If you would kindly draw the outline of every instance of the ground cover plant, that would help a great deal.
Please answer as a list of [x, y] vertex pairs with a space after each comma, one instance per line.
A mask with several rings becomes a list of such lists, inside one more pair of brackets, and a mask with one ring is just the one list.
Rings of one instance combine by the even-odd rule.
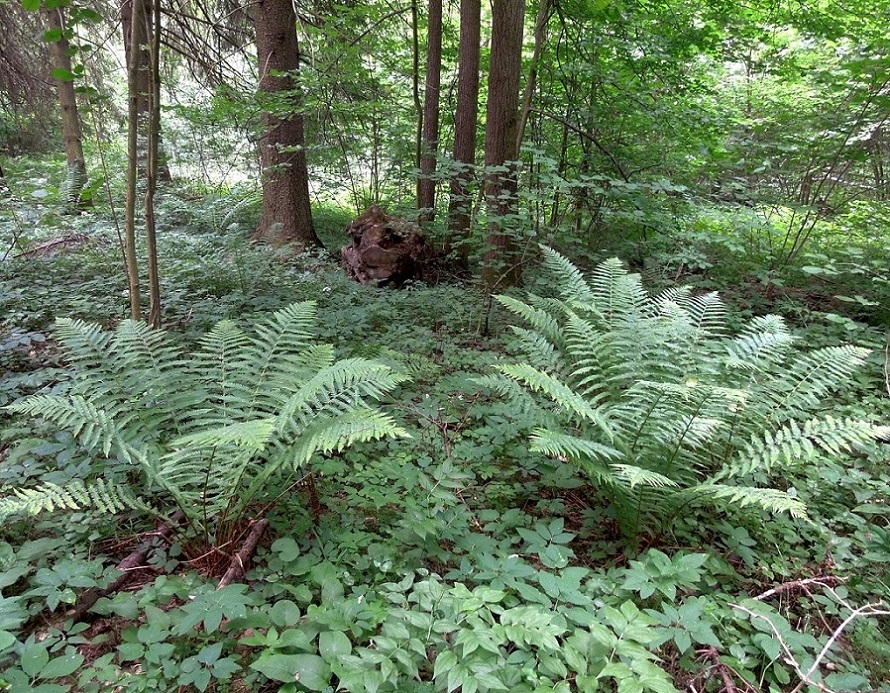
[[[862, 689], [881, 685], [889, 651], [881, 620], [888, 532], [881, 522], [889, 479], [879, 437], [880, 413], [837, 391], [875, 392], [866, 348], [839, 345], [851, 332], [826, 321], [814, 332], [825, 345], [806, 352], [792, 346], [794, 329], [778, 318], [757, 318], [741, 329], [737, 308], [682, 288], [653, 296], [615, 260], [586, 275], [548, 250], [541, 298], [503, 297], [504, 311], [491, 308], [491, 335], [483, 335], [485, 295], [457, 284], [387, 290], [354, 285], [324, 258], [282, 262], [261, 249], [243, 249], [235, 276], [209, 271], [227, 254], [225, 237], [190, 236], [187, 230], [166, 240], [170, 292], [218, 298], [208, 313], [183, 320], [165, 336], [126, 320], [121, 300], [112, 332], [88, 322], [109, 317], [103, 301], [82, 300], [78, 319], [51, 326], [52, 302], [104, 271], [106, 256], [97, 241], [52, 257], [25, 257], [7, 266], [6, 287], [20, 287], [7, 305], [19, 306], [5, 324], [11, 389], [4, 427], [4, 503], [20, 504], [24, 490], [102, 481], [94, 496], [31, 520], [9, 515], [3, 529], [3, 679], [10, 690], [189, 689], [380, 690], [718, 690], [729, 681], [737, 690]], [[265, 414], [224, 417], [205, 403], [228, 406], [260, 378], [248, 367], [284, 329], [299, 312], [285, 361], [302, 374], [315, 356], [326, 359], [321, 372], [373, 358], [380, 364], [366, 382], [410, 439], [367, 441], [311, 456], [312, 488], [304, 480], [270, 505], [249, 503], [237, 474], [212, 475], [219, 448], [260, 472], [271, 459], [293, 461], [293, 449], [271, 441]], [[126, 590], [103, 592], [116, 576], [112, 569], [157, 514], [182, 506], [197, 526], [243, 499], [241, 510], [264, 508], [271, 525], [243, 582], [217, 590], [211, 561], [201, 559], [187, 530], [153, 543], [143, 571]], [[137, 450], [149, 442], [159, 454], [150, 459], [189, 458], [206, 476], [175, 491], [130, 462], [121, 445]], [[621, 437], [639, 397], [671, 400], [658, 411], [661, 433], [640, 436], [633, 465]], [[73, 402], [101, 402], [121, 419], [71, 419]], [[319, 404], [322, 417], [335, 417], [354, 388], [340, 380], [341, 391]], [[224, 366], [223, 352], [244, 358], [235, 380], [202, 377]], [[305, 346], [311, 323], [308, 297], [318, 298], [317, 334], [337, 347]], [[28, 294], [27, 278], [48, 273], [57, 294]], [[284, 421], [286, 394], [277, 387], [256, 392], [279, 403], [265, 407]], [[257, 332], [238, 331], [228, 311], [257, 316]], [[741, 464], [725, 466], [729, 430], [736, 431]], [[76, 610], [78, 596], [93, 589], [104, 595], [84, 614]], [[808, 411], [837, 424], [831, 429], [804, 423]], [[265, 291], [244, 291], [259, 269], [266, 277]], [[204, 383], [233, 383], [232, 395], [212, 394]], [[671, 453], [684, 464], [645, 466]], [[705, 496], [705, 505], [682, 500], [688, 491]], [[152, 419], [154, 436], [135, 424]], [[226, 334], [238, 348], [221, 351]]]
[[890, 691], [890, 207], [887, 13], [875, 2], [551, 0], [196, 3], [17, 0], [0, 3], [0, 651], [0, 691], [168, 691], [632, 693], [825, 693]]

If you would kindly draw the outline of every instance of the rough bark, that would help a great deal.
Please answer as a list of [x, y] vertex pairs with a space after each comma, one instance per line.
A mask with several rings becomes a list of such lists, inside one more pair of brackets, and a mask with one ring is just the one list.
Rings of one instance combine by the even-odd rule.
[[492, 38], [485, 140], [485, 162], [486, 170], [485, 193], [489, 222], [487, 242], [489, 248], [484, 257], [483, 279], [489, 291], [521, 282], [521, 255], [516, 239], [511, 233], [509, 217], [517, 212], [517, 180], [518, 152], [516, 147], [519, 115], [518, 103], [525, 4], [525, 0], [494, 0], [492, 14]]
[[301, 249], [322, 245], [313, 227], [309, 194], [307, 162], [304, 144], [304, 125], [293, 77], [299, 69], [299, 52], [296, 33], [296, 19], [291, 0], [261, 0], [253, 6], [254, 22], [256, 30], [260, 82], [259, 89], [261, 93], [274, 95], [281, 92], [288, 92], [290, 96], [289, 108], [274, 107], [277, 112], [265, 112], [263, 118], [265, 132], [260, 142], [263, 197], [261, 222], [253, 238], [278, 246], [293, 244]]
[[456, 263], [465, 270], [468, 266], [468, 241], [471, 225], [471, 209], [472, 201], [468, 189], [474, 177], [478, 120], [481, 7], [481, 0], [461, 0], [460, 11], [460, 32], [457, 106], [455, 116], [455, 132], [453, 158], [458, 169], [451, 181], [451, 194], [449, 204], [449, 254], [456, 249]]
[[428, 35], [425, 94], [420, 167], [420, 178], [418, 184], [418, 208], [420, 212], [419, 219], [422, 223], [432, 221], [435, 216], [435, 199], [436, 181], [433, 176], [435, 172], [438, 146], [439, 112], [442, 50], [442, 0], [429, 0]]
[[[84, 206], [85, 202], [80, 196], [87, 179], [87, 174], [82, 142], [82, 133], [73, 80], [69, 79], [56, 79], [57, 92], [62, 115], [62, 128], [68, 169], [65, 190], [67, 207], [72, 211]], [[59, 40], [52, 42], [53, 67], [71, 74], [72, 66], [69, 41], [65, 33], [64, 8], [60, 7], [56, 9], [47, 10], [47, 18], [50, 29], [60, 33]]]

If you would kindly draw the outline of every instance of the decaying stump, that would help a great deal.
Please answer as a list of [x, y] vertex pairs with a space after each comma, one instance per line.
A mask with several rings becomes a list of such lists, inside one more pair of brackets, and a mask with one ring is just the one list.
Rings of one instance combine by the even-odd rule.
[[422, 277], [425, 268], [434, 254], [417, 224], [388, 215], [381, 207], [374, 205], [352, 221], [347, 230], [352, 243], [341, 249], [342, 264], [351, 277], [364, 284], [374, 281], [400, 283], [406, 280]]

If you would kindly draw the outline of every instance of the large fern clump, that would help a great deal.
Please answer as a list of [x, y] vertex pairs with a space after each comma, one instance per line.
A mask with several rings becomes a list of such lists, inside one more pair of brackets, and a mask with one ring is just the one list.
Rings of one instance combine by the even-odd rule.
[[168, 334], [139, 322], [125, 321], [112, 333], [80, 320], [60, 319], [55, 332], [74, 371], [64, 393], [32, 395], [9, 406], [12, 411], [40, 417], [73, 434], [93, 458], [90, 477], [65, 486], [46, 484], [30, 489], [15, 489], [0, 501], [0, 519], [15, 514], [87, 506], [106, 511], [179, 507], [194, 526], [206, 529], [209, 520], [236, 516], [251, 502], [269, 499], [268, 491], [311, 460], [318, 453], [341, 450], [354, 442], [408, 434], [372, 403], [404, 379], [382, 363], [360, 358], [335, 360], [333, 346], [312, 342], [315, 304], [309, 301], [291, 305], [256, 324], [248, 333], [231, 321], [220, 321], [189, 354], [172, 344]]
[[724, 306], [715, 292], [695, 296], [689, 288], [671, 289], [657, 296], [649, 296], [638, 275], [628, 273], [617, 258], [602, 262], [588, 278], [561, 255], [545, 247], [545, 268], [555, 281], [556, 299], [530, 295], [526, 302], [502, 295], [497, 299], [530, 326], [514, 328], [528, 357], [525, 362], [499, 366], [501, 374], [483, 379], [507, 396], [544, 401], [542, 424], [533, 434], [532, 449], [577, 465], [613, 503], [622, 532], [631, 537], [650, 530], [657, 531], [690, 504], [760, 508], [804, 517], [806, 507], [787, 489], [767, 488], [795, 465], [811, 464], [890, 435], [890, 429], [820, 413], [825, 398], [846, 384], [867, 355], [867, 350], [849, 345], [806, 351], [799, 350], [780, 316], [754, 318], [739, 335], [727, 335]]

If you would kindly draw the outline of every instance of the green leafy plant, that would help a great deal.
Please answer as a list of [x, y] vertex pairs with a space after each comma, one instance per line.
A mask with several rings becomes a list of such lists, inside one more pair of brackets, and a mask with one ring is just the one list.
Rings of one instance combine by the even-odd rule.
[[[335, 361], [333, 347], [313, 343], [310, 329], [316, 316], [313, 302], [296, 303], [258, 322], [250, 335], [229, 320], [218, 323], [190, 354], [173, 344], [168, 334], [128, 320], [111, 333], [79, 320], [58, 320], [56, 334], [74, 371], [62, 394], [35, 394], [8, 407], [13, 411], [41, 417], [72, 433], [80, 444], [94, 456], [89, 478], [62, 485], [46, 483], [32, 489], [15, 488], [0, 503], [0, 516], [91, 506], [110, 513], [130, 507], [143, 510], [173, 502], [194, 526], [205, 529], [213, 518], [235, 518], [274, 484], [285, 489], [287, 479], [319, 453], [341, 450], [357, 441], [408, 434], [389, 416], [368, 404], [404, 379], [387, 366], [360, 357]], [[130, 474], [141, 480], [131, 485]]]
[[482, 381], [530, 406], [528, 393], [539, 393], [541, 426], [532, 435], [532, 449], [578, 466], [611, 501], [623, 533], [629, 537], [660, 529], [691, 504], [758, 508], [805, 517], [805, 505], [791, 492], [762, 486], [802, 464], [813, 463], [826, 456], [840, 456], [877, 438], [890, 437], [890, 428], [824, 415], [812, 418], [828, 394], [845, 385], [869, 352], [853, 346], [838, 346], [803, 352], [793, 347], [793, 337], [779, 316], [754, 318], [737, 337], [726, 335], [724, 306], [715, 293], [696, 296], [687, 288], [671, 289], [653, 297], [646, 292], [638, 275], [629, 274], [617, 259], [605, 261], [588, 278], [557, 252], [544, 248], [545, 266], [555, 281], [558, 297], [530, 296], [527, 303], [508, 296], [497, 297], [502, 304], [530, 324], [530, 329], [514, 328], [529, 359], [525, 362], [499, 366], [501, 374]]

